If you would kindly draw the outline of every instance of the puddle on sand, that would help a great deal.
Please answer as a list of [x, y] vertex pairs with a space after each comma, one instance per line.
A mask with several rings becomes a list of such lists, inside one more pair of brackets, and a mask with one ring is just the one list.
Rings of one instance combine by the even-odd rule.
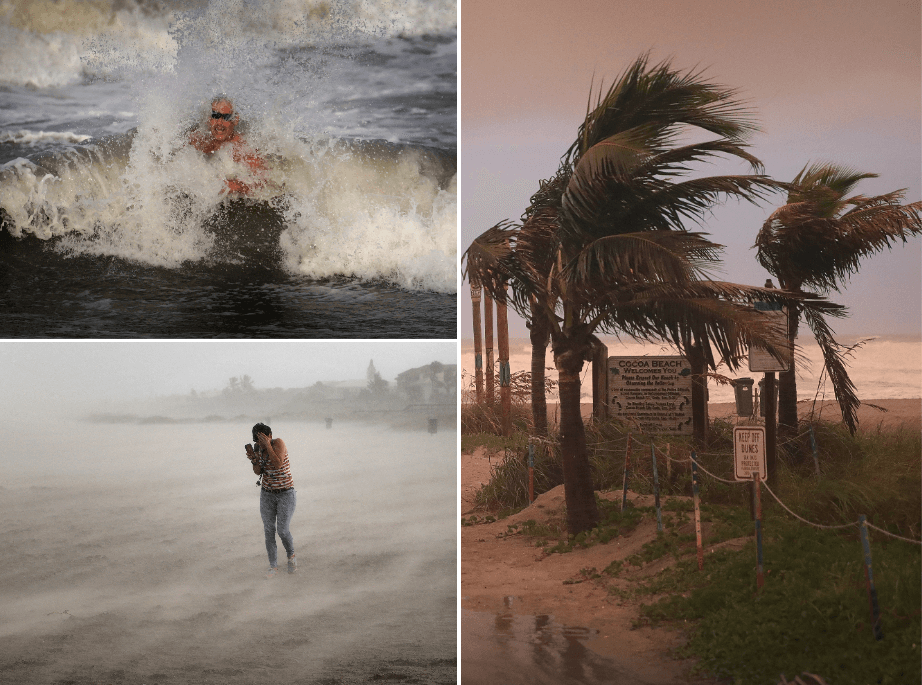
[[596, 631], [563, 626], [554, 622], [551, 616], [516, 615], [511, 613], [495, 614], [462, 610], [461, 627], [461, 685], [494, 685], [499, 682], [508, 685], [655, 685], [631, 669], [598, 655], [586, 647], [585, 642], [596, 636]]

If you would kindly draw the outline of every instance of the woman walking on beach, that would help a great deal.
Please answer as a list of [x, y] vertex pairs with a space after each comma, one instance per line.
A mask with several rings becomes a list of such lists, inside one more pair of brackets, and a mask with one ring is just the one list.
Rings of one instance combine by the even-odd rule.
[[288, 573], [295, 573], [297, 566], [293, 540], [289, 527], [296, 505], [296, 494], [290, 469], [287, 449], [282, 439], [273, 439], [270, 427], [262, 423], [257, 423], [252, 430], [254, 445], [247, 444], [245, 448], [255, 473], [261, 476], [258, 482], [261, 486], [260, 511], [264, 526], [266, 546], [270, 566], [266, 577], [274, 577], [277, 571], [277, 556], [276, 529], [288, 556]]

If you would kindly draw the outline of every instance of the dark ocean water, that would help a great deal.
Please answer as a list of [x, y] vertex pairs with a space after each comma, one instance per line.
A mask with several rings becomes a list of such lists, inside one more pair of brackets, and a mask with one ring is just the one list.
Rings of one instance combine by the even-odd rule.
[[[0, 132], [0, 337], [195, 337], [454, 338], [456, 334], [456, 8], [454, 3], [228, 2], [84, 3], [82, 12], [61, 15], [59, 3], [32, 3], [32, 10], [0, 18]], [[249, 199], [227, 199], [223, 180], [238, 173], [230, 159], [208, 159], [187, 145], [188, 133], [205, 119], [211, 95], [226, 92], [241, 115], [245, 137], [267, 161], [269, 183]]]

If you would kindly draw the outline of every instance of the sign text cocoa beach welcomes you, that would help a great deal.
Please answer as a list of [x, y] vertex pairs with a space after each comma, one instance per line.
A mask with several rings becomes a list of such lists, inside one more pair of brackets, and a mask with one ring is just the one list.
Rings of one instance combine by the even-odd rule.
[[608, 357], [609, 381], [609, 415], [636, 424], [645, 432], [652, 434], [692, 434], [691, 385], [691, 370], [686, 358], [679, 356], [661, 356], [657, 357]]

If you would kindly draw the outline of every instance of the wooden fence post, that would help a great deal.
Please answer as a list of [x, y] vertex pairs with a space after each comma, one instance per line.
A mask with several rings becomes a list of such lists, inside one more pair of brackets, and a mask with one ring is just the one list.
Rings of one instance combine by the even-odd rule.
[[703, 571], [703, 551], [701, 529], [700, 510], [696, 454], [693, 449], [690, 454], [691, 460], [691, 464], [693, 493], [694, 513], [696, 537], [698, 569]]
[[623, 480], [623, 494], [621, 506], [622, 513], [626, 504], [629, 478], [630, 461], [632, 442], [632, 435], [629, 431], [627, 438], [625, 461]]
[[[672, 488], [672, 470], [671, 447], [671, 443], [667, 443], [666, 448], [666, 457], [667, 481]], [[670, 489], [670, 493], [672, 490]]]
[[529, 483], [529, 504], [534, 503], [534, 463], [535, 449], [534, 444], [530, 439], [529, 444], [529, 459], [528, 463]]
[[819, 478], [820, 472], [818, 461], [818, 450], [813, 426], [811, 424], [810, 429], [810, 435], [812, 451], [815, 467], [817, 477]]
[[871, 553], [865, 515], [859, 515], [859, 524], [860, 534], [863, 551], [866, 580], [866, 585], [869, 598], [872, 620], [872, 628], [875, 639], [879, 641], [883, 639], [883, 635], [877, 594], [873, 579], [871, 560]]
[[659, 479], [658, 478], [657, 462], [654, 442], [651, 439], [651, 452], [653, 472], [654, 489], [655, 503], [657, 519], [657, 531], [662, 533], [663, 529], [660, 501]]

